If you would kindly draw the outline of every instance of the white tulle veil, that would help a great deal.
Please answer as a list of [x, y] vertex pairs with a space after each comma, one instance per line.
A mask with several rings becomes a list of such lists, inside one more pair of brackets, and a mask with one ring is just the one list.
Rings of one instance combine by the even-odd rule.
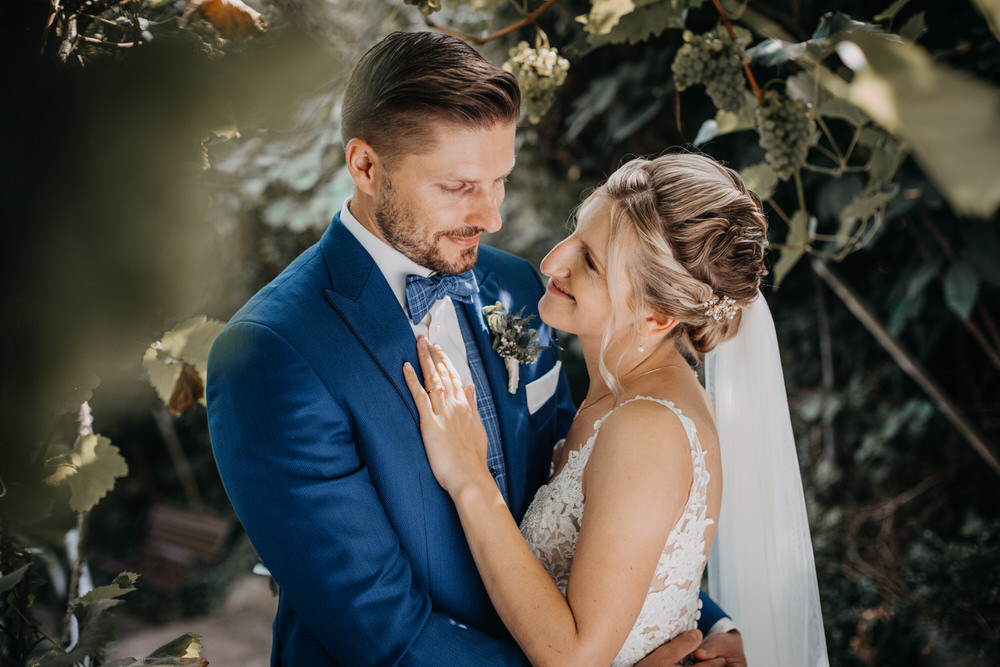
[[773, 319], [763, 297], [759, 292], [754, 302], [744, 309], [738, 335], [706, 355], [705, 382], [714, 406], [722, 456], [723, 497], [717, 534], [708, 565], [709, 594], [732, 618], [740, 630], [749, 667], [828, 667], [828, 661], [811, 540]]

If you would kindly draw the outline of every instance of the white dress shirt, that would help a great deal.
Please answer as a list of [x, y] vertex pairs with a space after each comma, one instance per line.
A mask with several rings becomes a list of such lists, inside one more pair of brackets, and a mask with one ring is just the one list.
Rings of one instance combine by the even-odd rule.
[[[350, 199], [341, 208], [341, 222], [371, 256], [384, 277], [402, 309], [406, 314], [406, 277], [411, 274], [428, 277], [435, 272], [416, 263], [365, 228], [353, 215], [349, 209]], [[434, 304], [419, 323], [410, 322], [415, 337], [423, 335], [432, 343], [441, 347], [457, 370], [465, 387], [473, 382], [455, 306], [450, 297], [445, 297]]]

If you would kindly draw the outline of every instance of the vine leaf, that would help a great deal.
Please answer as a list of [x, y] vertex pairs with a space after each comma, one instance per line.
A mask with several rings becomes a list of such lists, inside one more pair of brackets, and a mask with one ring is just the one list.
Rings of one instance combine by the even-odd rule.
[[735, 132], [757, 128], [753, 105], [746, 104], [736, 113], [724, 110], [718, 110], [714, 118], [706, 120], [702, 125], [693, 143], [697, 146], [701, 146], [716, 137]]
[[71, 608], [75, 608], [76, 605], [84, 605], [93, 603], [99, 600], [114, 599], [131, 592], [135, 590], [134, 584], [139, 578], [138, 574], [131, 572], [122, 572], [109, 584], [95, 588], [70, 603]]
[[840, 225], [837, 237], [838, 250], [846, 247], [858, 225], [863, 224], [883, 211], [885, 207], [896, 195], [896, 189], [884, 192], [878, 192], [857, 197], [844, 207], [840, 213]]
[[789, 221], [789, 231], [780, 251], [779, 260], [775, 263], [773, 271], [775, 276], [774, 283], [775, 288], [779, 287], [784, 278], [800, 259], [803, 255], [809, 240], [809, 230], [810, 220], [805, 210], [797, 210]]
[[126, 476], [128, 472], [128, 466], [117, 448], [105, 437], [94, 434], [77, 437], [70, 453], [61, 455], [49, 460], [48, 466], [55, 469], [44, 481], [53, 486], [66, 482], [71, 494], [69, 503], [72, 510], [79, 512], [87, 512], [114, 487], [115, 479]]
[[765, 162], [761, 162], [750, 166], [741, 171], [741, 176], [746, 186], [755, 193], [763, 200], [770, 199], [779, 183], [779, 179], [777, 174], [771, 166]]
[[164, 334], [161, 340], [154, 343], [146, 350], [143, 359], [143, 366], [150, 382], [161, 399], [174, 414], [179, 414], [198, 401], [204, 402], [204, 387], [207, 376], [207, 362], [212, 343], [224, 327], [224, 323], [202, 315], [188, 319]]
[[109, 610], [123, 601], [115, 599], [103, 599], [79, 606], [74, 613], [79, 623], [79, 638], [72, 650], [66, 654], [54, 648], [47, 653], [36, 663], [28, 663], [35, 667], [71, 667], [84, 663], [87, 658], [103, 661], [105, 654], [105, 648], [115, 637], [114, 622]]
[[31, 566], [31, 562], [19, 568], [0, 576], [0, 594], [6, 593], [9, 590], [13, 589], [24, 577]]
[[584, 25], [584, 30], [593, 35], [607, 35], [618, 25], [622, 17], [634, 11], [636, 7], [634, 0], [593, 0], [590, 13], [581, 21]]
[[892, 180], [902, 163], [909, 154], [908, 148], [897, 139], [880, 127], [873, 125], [868, 125], [861, 129], [858, 141], [859, 145], [868, 148], [871, 152], [871, 157], [869, 161], [869, 189]]
[[962, 320], [967, 320], [978, 295], [979, 281], [976, 272], [968, 263], [960, 260], [950, 266], [944, 277], [944, 293], [946, 301], [951, 310], [957, 314]]
[[924, 12], [919, 12], [908, 19], [899, 30], [899, 35], [912, 42], [916, 42], [928, 31]]
[[973, 0], [972, 3], [981, 14], [983, 15], [995, 37], [1000, 41], [1000, 0]]
[[191, 633], [186, 633], [162, 646], [143, 659], [128, 658], [104, 664], [104, 667], [136, 667], [153, 666], [204, 667], [208, 665], [208, 661], [200, 657], [200, 653], [203, 647], [198, 635]]
[[747, 55], [751, 57], [751, 62], [757, 65], [768, 66], [778, 66], [802, 56], [805, 49], [805, 43], [790, 43], [779, 39], [769, 38], [746, 50]]
[[907, 144], [925, 172], [938, 187], [958, 213], [988, 218], [1000, 207], [1000, 152], [1000, 89], [963, 73], [935, 63], [929, 53], [918, 45], [861, 32], [849, 33], [850, 41], [839, 44], [838, 53], [855, 74], [850, 83], [836, 76], [824, 76], [820, 79], [831, 92], [850, 101]]
[[813, 105], [813, 114], [843, 120], [859, 127], [863, 126], [870, 122], [870, 118], [859, 108], [845, 99], [835, 96], [822, 87], [817, 89], [815, 76], [807, 72], [800, 72], [787, 78], [786, 83], [786, 90], [791, 97], [805, 101]]
[[[683, 15], [687, 6], [701, 3], [684, 0], [669, 0], [658, 2], [654, 0], [595, 0], [592, 6], [591, 13], [577, 18], [582, 24], [589, 44], [595, 47], [610, 44], [637, 44], [660, 34], [665, 30], [683, 28]], [[632, 6], [628, 11], [623, 11], [627, 6]]]
[[897, 0], [893, 4], [874, 17], [874, 21], [882, 21], [884, 20], [893, 21], [898, 13], [909, 3], [909, 0]]
[[927, 286], [939, 272], [942, 260], [939, 256], [926, 261], [922, 261], [905, 275], [893, 286], [887, 301], [893, 305], [887, 323], [888, 330], [895, 336], [899, 335], [908, 321], [920, 313], [924, 304], [924, 292]]

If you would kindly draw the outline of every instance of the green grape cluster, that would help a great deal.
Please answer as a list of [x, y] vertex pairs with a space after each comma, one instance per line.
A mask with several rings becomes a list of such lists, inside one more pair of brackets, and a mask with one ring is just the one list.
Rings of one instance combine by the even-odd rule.
[[755, 110], [756, 123], [760, 138], [760, 144], [766, 151], [766, 160], [782, 180], [788, 179], [805, 162], [813, 132], [814, 124], [808, 113], [808, 107], [803, 101], [793, 99], [775, 91], [767, 91], [765, 95], [764, 104]]
[[429, 15], [441, 9], [441, 0], [404, 0], [405, 4], [416, 6], [422, 14]]
[[684, 34], [685, 43], [680, 47], [671, 66], [677, 91], [682, 91], [691, 86], [701, 84], [705, 86], [707, 93], [718, 109], [736, 113], [746, 103], [748, 96], [743, 69], [749, 58], [740, 42], [730, 37], [728, 33], [713, 30], [697, 36], [686, 30]]
[[516, 77], [522, 93], [522, 103], [530, 121], [537, 124], [553, 103], [556, 90], [564, 83], [569, 67], [569, 61], [559, 55], [556, 49], [543, 46], [531, 48], [526, 41], [522, 41], [509, 51], [509, 58], [502, 66], [504, 70], [511, 73]]

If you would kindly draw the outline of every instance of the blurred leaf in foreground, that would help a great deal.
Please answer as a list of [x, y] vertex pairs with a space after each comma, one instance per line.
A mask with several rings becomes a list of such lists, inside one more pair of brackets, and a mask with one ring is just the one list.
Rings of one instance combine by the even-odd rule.
[[200, 652], [203, 647], [198, 635], [191, 633], [187, 633], [160, 647], [143, 659], [128, 658], [105, 664], [105, 667], [121, 667], [168, 666], [205, 667], [209, 662], [205, 659], [200, 657]]
[[79, 436], [70, 453], [55, 457], [49, 461], [49, 467], [55, 469], [44, 481], [53, 486], [66, 482], [71, 492], [70, 503], [71, 509], [77, 512], [87, 512], [108, 492], [113, 489], [116, 478], [127, 476], [128, 466], [117, 448], [105, 437], [93, 434]]
[[203, 402], [208, 356], [212, 343], [224, 326], [223, 322], [207, 318], [203, 315], [188, 319], [164, 334], [160, 341], [153, 343], [146, 351], [143, 358], [143, 366], [150, 382], [161, 399], [174, 414], [179, 414], [199, 400]]
[[927, 51], [913, 43], [859, 31], [846, 33], [847, 40], [837, 47], [840, 57], [856, 74], [850, 83], [832, 75], [822, 77], [823, 82], [832, 92], [845, 98], [863, 110], [880, 124], [906, 142], [925, 171], [941, 190], [958, 213], [988, 218], [1000, 207], [1000, 111], [1000, 89], [956, 70], [937, 64]]

